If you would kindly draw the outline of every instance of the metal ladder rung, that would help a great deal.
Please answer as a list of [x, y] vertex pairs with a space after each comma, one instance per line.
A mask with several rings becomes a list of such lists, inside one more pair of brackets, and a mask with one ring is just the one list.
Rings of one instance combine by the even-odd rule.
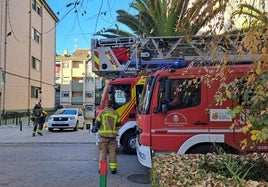
[[98, 43], [100, 46], [108, 46], [123, 45], [130, 45], [134, 44], [135, 40], [134, 38], [126, 37], [122, 38], [121, 36], [121, 38], [117, 38], [101, 39], [99, 40]]

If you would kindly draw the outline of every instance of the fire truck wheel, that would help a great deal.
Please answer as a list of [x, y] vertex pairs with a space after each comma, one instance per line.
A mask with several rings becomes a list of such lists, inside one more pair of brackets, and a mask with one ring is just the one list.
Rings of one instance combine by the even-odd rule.
[[125, 152], [130, 155], [135, 155], [136, 153], [136, 136], [135, 132], [131, 131], [132, 132], [128, 132], [125, 136], [123, 140], [123, 146], [124, 152]]
[[203, 154], [217, 152], [215, 147], [213, 146], [215, 145], [209, 144], [201, 144], [203, 145], [199, 145], [190, 149], [188, 152], [190, 154], [198, 154], [196, 153]]

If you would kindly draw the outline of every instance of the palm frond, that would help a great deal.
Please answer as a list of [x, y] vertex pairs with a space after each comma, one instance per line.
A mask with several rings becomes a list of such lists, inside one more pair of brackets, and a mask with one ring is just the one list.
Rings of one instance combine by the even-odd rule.
[[264, 23], [264, 24], [268, 24], [268, 18], [266, 13], [261, 11], [261, 10], [258, 9], [251, 5], [247, 4], [241, 4], [238, 8], [238, 9], [233, 12], [232, 15], [246, 15], [255, 19]]

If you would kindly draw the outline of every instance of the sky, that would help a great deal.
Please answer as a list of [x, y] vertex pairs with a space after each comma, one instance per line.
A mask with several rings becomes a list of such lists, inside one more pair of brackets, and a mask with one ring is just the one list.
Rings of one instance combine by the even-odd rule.
[[47, 3], [53, 11], [57, 16], [59, 20], [56, 26], [56, 53], [59, 55], [63, 54], [64, 50], [67, 49], [69, 54], [71, 54], [77, 49], [90, 49], [91, 38], [97, 38], [94, 35], [96, 32], [110, 28], [115, 28], [116, 23], [120, 29], [127, 29], [122, 25], [118, 24], [116, 21], [116, 17], [117, 15], [116, 10], [122, 9], [132, 14], [136, 14], [134, 10], [130, 8], [130, 5], [133, 0], [79, 0], [80, 4], [77, 5], [77, 7], [75, 12], [74, 5], [66, 6], [75, 1], [76, 0], [46, 0]]

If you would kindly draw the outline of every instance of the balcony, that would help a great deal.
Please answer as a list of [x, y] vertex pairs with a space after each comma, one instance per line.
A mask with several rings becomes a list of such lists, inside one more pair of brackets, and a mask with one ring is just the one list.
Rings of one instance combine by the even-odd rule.
[[83, 89], [83, 83], [73, 82], [72, 83], [72, 91], [81, 91], [82, 93]]
[[78, 68], [73, 68], [72, 71], [72, 77], [84, 77], [84, 70], [82, 70]]
[[83, 105], [83, 97], [81, 96], [75, 96], [77, 97], [72, 97], [71, 100], [71, 104], [74, 105]]

